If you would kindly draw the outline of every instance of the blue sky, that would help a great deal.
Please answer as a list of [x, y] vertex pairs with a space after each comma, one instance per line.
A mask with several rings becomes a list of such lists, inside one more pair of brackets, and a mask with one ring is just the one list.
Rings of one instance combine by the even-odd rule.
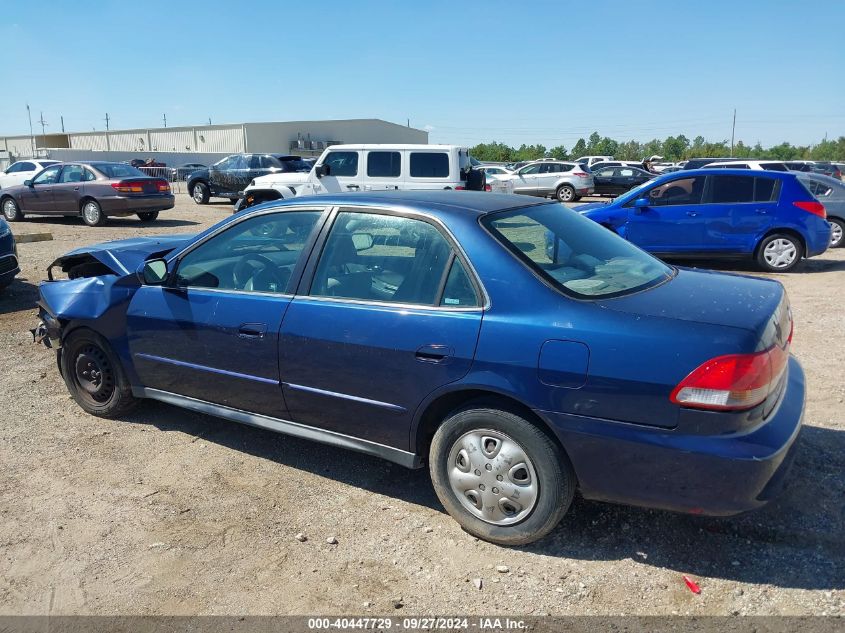
[[471, 144], [490, 141], [571, 146], [595, 130], [619, 140], [660, 138], [680, 133], [716, 140], [729, 139], [733, 107], [737, 108], [737, 139], [769, 145], [785, 141], [804, 145], [845, 134], [845, 49], [839, 26], [845, 23], [845, 2], [837, 0], [808, 7], [791, 1], [586, 0], [550, 2], [487, 1], [361, 2], [322, 0], [315, 2], [125, 1], [5, 2], [0, 32], [5, 55], [0, 65], [0, 135], [29, 133], [25, 105], [31, 104], [34, 122], [42, 111], [51, 131], [59, 131], [61, 114], [69, 131], [102, 129], [108, 111], [112, 129], [161, 125], [164, 112], [170, 125], [235, 122], [337, 118], [380, 118], [431, 130], [431, 142]]

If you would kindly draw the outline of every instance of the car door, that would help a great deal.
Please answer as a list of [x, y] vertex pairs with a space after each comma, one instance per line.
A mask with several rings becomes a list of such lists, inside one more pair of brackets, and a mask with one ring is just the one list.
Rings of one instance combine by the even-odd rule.
[[705, 247], [713, 252], [752, 253], [760, 237], [773, 225], [780, 190], [780, 180], [772, 177], [751, 175], [750, 169], [748, 175], [715, 175], [709, 177], [700, 209], [705, 229]]
[[18, 161], [12, 165], [4, 172], [0, 174], [0, 188], [6, 188], [21, 185], [25, 180], [30, 179], [37, 172], [35, 163], [27, 161]]
[[616, 195], [620, 195], [628, 191], [639, 184], [644, 181], [638, 176], [637, 171], [630, 167], [618, 167], [614, 173], [613, 192]]
[[558, 163], [545, 162], [540, 165], [540, 169], [537, 178], [537, 190], [536, 194], [540, 196], [550, 195], [555, 192], [555, 187], [560, 177], [561, 167]]
[[22, 188], [18, 201], [22, 212], [43, 213], [50, 213], [54, 210], [53, 199], [53, 189], [59, 178], [61, 170], [61, 165], [56, 165], [47, 168], [38, 173], [31, 181], [31, 186]]
[[645, 249], [655, 253], [680, 254], [706, 251], [705, 228], [701, 202], [706, 182], [706, 176], [687, 176], [662, 182], [643, 192], [639, 199], [647, 200], [647, 206], [638, 207], [635, 200], [629, 201], [625, 206], [628, 212], [628, 218], [624, 231], [624, 237]]
[[327, 173], [318, 178], [316, 183], [313, 183], [313, 193], [337, 193], [355, 191], [359, 191], [362, 186], [363, 177], [362, 176], [363, 170], [359, 168], [360, 156], [361, 152], [354, 150], [329, 151], [325, 156], [321, 164], [327, 169]]
[[324, 215], [324, 209], [309, 207], [275, 212], [269, 211], [228, 225], [219, 232], [192, 246], [168, 262], [169, 277], [163, 286], [144, 285], [134, 295], [126, 312], [129, 349], [135, 369], [144, 387], [189, 397], [219, 405], [285, 419], [287, 413], [279, 381], [278, 357], [279, 329], [301, 269], [303, 251], [306, 257]]
[[537, 195], [538, 185], [538, 181], [542, 164], [540, 163], [535, 163], [526, 166], [518, 170], [513, 177], [514, 193], [530, 195]]
[[65, 164], [57, 182], [53, 187], [53, 207], [56, 212], [77, 212], [80, 208], [79, 203], [82, 193], [83, 184], [86, 179], [86, 173], [91, 174], [82, 165], [74, 164]]
[[410, 424], [417, 407], [432, 391], [465, 375], [471, 366], [482, 317], [481, 293], [452, 243], [437, 226], [420, 217], [370, 210], [343, 209], [338, 212], [319, 255], [315, 252], [307, 268], [315, 270], [292, 302], [283, 321], [279, 355], [285, 397], [293, 421], [407, 450]]
[[402, 173], [403, 152], [396, 150], [371, 150], [363, 152], [364, 160], [366, 166], [363, 181], [363, 189], [375, 191], [396, 190], [403, 188], [404, 180]]
[[616, 193], [616, 189], [614, 185], [614, 177], [619, 168], [613, 167], [604, 167], [592, 173], [594, 181], [594, 192], [597, 194], [603, 194], [607, 195]]

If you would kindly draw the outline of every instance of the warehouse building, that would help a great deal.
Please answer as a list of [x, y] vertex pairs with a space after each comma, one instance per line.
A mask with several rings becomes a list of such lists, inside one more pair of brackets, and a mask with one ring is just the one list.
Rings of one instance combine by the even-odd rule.
[[289, 153], [311, 156], [319, 155], [328, 145], [342, 143], [428, 143], [428, 132], [378, 119], [348, 119], [343, 120], [267, 122], [101, 131], [29, 136], [0, 137], [0, 168], [6, 162], [29, 157], [40, 156], [63, 160], [80, 160], [93, 159], [122, 161], [137, 158], [152, 158], [171, 165], [187, 162], [209, 163], [228, 154], [244, 152], [253, 153]]

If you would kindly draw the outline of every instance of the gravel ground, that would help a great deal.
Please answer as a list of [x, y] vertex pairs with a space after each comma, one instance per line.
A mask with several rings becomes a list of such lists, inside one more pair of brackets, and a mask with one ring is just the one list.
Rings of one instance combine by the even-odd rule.
[[[785, 495], [762, 511], [730, 520], [716, 520], [576, 500], [559, 527], [546, 540], [513, 550], [483, 543], [463, 533], [439, 506], [426, 471], [411, 471], [370, 457], [241, 426], [156, 403], [146, 403], [121, 422], [88, 417], [72, 401], [56, 370], [54, 354], [29, 342], [38, 282], [55, 256], [87, 243], [144, 234], [195, 232], [230, 214], [230, 205], [196, 206], [182, 193], [175, 209], [149, 227], [127, 218], [94, 230], [73, 219], [37, 219], [13, 226], [17, 234], [51, 231], [54, 241], [20, 245], [23, 273], [0, 298], [0, 594], [0, 614], [625, 614], [845, 614], [845, 428], [841, 363], [845, 355], [842, 291], [845, 286], [845, 248], [805, 263], [796, 274], [775, 275], [788, 288], [797, 322], [793, 349], [809, 375], [808, 401], [798, 455]], [[696, 596], [684, 584], [685, 573], [701, 586]]]

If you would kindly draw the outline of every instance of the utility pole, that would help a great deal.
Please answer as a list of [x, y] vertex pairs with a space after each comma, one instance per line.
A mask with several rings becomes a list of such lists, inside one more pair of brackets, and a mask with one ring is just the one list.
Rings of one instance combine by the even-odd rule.
[[736, 114], [736, 109], [734, 109], [733, 116], [732, 132], [731, 139], [731, 144], [730, 157], [733, 157], [734, 143], [735, 134]]
[[208, 125], [212, 125], [211, 118], [210, 116], [208, 119]]
[[62, 133], [65, 133], [65, 129], [63, 119], [63, 115], [60, 115], [61, 127]]
[[163, 122], [165, 129], [167, 126], [167, 121], [166, 114], [167, 113], [163, 114]]
[[408, 117], [407, 122], [407, 127], [411, 128], [409, 127], [411, 127], [410, 124], [410, 120]]
[[109, 129], [110, 118], [108, 113], [106, 113], [105, 116], [106, 131], [109, 131], [110, 127]]
[[109, 132], [109, 128], [110, 118], [108, 113], [106, 113], [105, 117], [106, 131], [105, 136], [107, 148], [106, 147], [107, 151], [110, 151], [110, 142], [108, 132]]
[[48, 126], [48, 125], [44, 119], [43, 114], [41, 111], [40, 116], [39, 123], [41, 124], [42, 130], [42, 136], [45, 136], [46, 132], [45, 131], [45, 127]]
[[32, 156], [35, 156], [35, 144], [33, 131], [32, 124], [30, 107], [28, 104], [26, 105], [28, 116], [30, 132], [31, 146]]

